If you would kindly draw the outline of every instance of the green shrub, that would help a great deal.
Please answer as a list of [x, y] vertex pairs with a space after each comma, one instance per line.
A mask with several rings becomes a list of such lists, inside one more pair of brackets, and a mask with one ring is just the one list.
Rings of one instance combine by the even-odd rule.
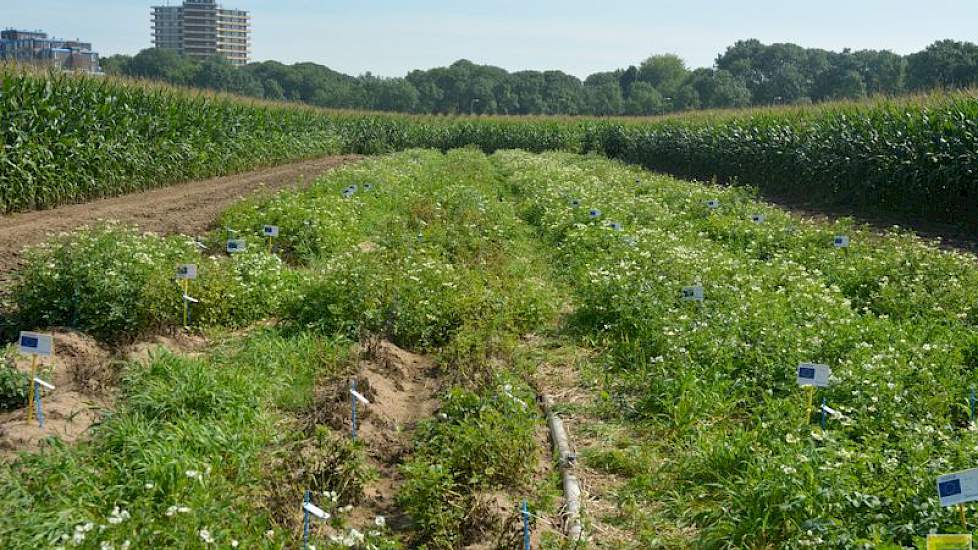
[[111, 225], [71, 233], [30, 250], [13, 288], [16, 324], [24, 328], [63, 326], [84, 331], [102, 340], [115, 342], [135, 339], [147, 333], [182, 324], [182, 292], [174, 277], [176, 266], [183, 263], [197, 263], [198, 279], [190, 283], [190, 294], [201, 302], [191, 306], [191, 322], [202, 325], [242, 326], [274, 314], [298, 284], [299, 276], [290, 270], [276, 257], [254, 249], [224, 260], [203, 257], [188, 238], [182, 237], [161, 237]]

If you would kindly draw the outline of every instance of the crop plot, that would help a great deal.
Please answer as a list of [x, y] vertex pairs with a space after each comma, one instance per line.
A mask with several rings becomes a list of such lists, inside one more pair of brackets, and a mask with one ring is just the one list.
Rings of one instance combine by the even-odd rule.
[[[46, 546], [290, 546], [398, 548], [518, 547], [525, 521], [534, 548], [567, 548], [560, 469], [549, 442], [537, 392], [551, 394], [568, 427], [583, 495], [584, 544], [598, 548], [713, 547], [839, 548], [920, 545], [931, 532], [953, 534], [975, 527], [973, 514], [940, 506], [939, 477], [970, 470], [976, 441], [972, 396], [978, 272], [973, 256], [938, 249], [904, 233], [876, 234], [850, 223], [807, 222], [755, 200], [749, 191], [683, 182], [608, 160], [562, 153], [411, 150], [339, 168], [304, 189], [244, 200], [227, 209], [205, 238], [162, 237], [111, 224], [60, 237], [29, 252], [4, 311], [24, 331], [64, 325], [85, 332], [100, 349], [117, 350], [158, 335], [198, 335], [193, 353], [156, 351], [116, 365], [113, 398], [101, 404], [109, 412], [79, 437], [22, 446], [37, 449], [0, 464], [1, 538], [10, 548]], [[14, 390], [0, 399], [15, 421], [24, 411], [24, 398]], [[228, 241], [247, 243], [229, 254]]]

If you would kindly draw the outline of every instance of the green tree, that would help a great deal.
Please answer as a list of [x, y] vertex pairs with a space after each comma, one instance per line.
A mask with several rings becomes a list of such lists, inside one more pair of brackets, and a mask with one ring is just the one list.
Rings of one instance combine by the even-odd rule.
[[662, 113], [665, 109], [665, 103], [662, 96], [651, 84], [641, 81], [637, 81], [632, 84], [630, 97], [625, 101], [625, 111], [627, 115], [640, 116], [653, 115]]
[[194, 79], [198, 68], [198, 63], [173, 51], [153, 48], [143, 50], [133, 57], [128, 67], [129, 76], [163, 80], [170, 83], [181, 85], [190, 85]]
[[653, 55], [643, 61], [638, 69], [636, 77], [638, 81], [649, 83], [661, 94], [668, 97], [675, 96], [685, 81], [689, 73], [683, 60], [675, 54]]
[[957, 88], [978, 85], [978, 45], [968, 42], [961, 42], [950, 40], [941, 40], [930, 45], [922, 51], [908, 56], [907, 78], [909, 89], [922, 90], [933, 88]]

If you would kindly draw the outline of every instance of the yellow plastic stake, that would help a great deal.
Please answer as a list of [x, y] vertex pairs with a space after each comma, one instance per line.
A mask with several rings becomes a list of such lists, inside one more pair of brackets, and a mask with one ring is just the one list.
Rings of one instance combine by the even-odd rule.
[[269, 235], [268, 240], [268, 253], [272, 255], [273, 247], [273, 237]]
[[186, 327], [188, 326], [188, 310], [189, 306], [187, 298], [189, 294], [189, 281], [185, 279], [182, 281], [183, 299], [183, 326]]
[[34, 379], [36, 376], [37, 358], [37, 354], [32, 354], [32, 362], [29, 382], [27, 404], [27, 422], [30, 423], [34, 418], [34, 390], [35, 386]]
[[808, 400], [807, 407], [805, 410], [805, 418], [806, 424], [810, 419], [810, 417], [814, 401], [815, 391], [815, 386], [807, 386], [808, 394]]
[[965, 511], [965, 507], [963, 503], [962, 502], [959, 506], [960, 517], [963, 529], [966, 531], [968, 530]]

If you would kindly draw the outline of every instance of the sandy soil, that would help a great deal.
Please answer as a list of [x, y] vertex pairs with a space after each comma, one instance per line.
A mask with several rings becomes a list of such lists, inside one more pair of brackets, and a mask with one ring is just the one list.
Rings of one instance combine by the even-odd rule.
[[358, 160], [357, 156], [337, 156], [299, 162], [260, 170], [205, 180], [189, 182], [131, 194], [45, 210], [0, 216], [0, 287], [11, 271], [17, 267], [23, 247], [44, 241], [50, 234], [67, 231], [102, 220], [114, 220], [139, 226], [143, 230], [167, 234], [175, 233], [194, 234], [202, 233], [209, 228], [224, 209], [244, 196], [260, 191], [272, 191], [308, 182], [330, 169]]
[[[85, 334], [67, 329], [55, 329], [48, 332], [55, 337], [55, 353], [53, 358], [42, 360], [36, 371], [37, 376], [55, 386], [54, 390], [43, 390], [42, 407], [46, 423], [42, 429], [37, 419], [28, 422], [27, 408], [21, 408], [0, 414], [0, 461], [12, 458], [20, 451], [38, 451], [49, 437], [56, 437], [69, 444], [89, 436], [89, 428], [100, 420], [104, 412], [112, 407], [119, 370], [124, 361], [148, 362], [152, 353], [161, 348], [192, 356], [209, 343], [200, 336], [181, 334], [168, 337], [161, 336], [112, 352]], [[18, 355], [8, 358], [17, 369], [28, 374], [31, 369], [31, 359]]]

